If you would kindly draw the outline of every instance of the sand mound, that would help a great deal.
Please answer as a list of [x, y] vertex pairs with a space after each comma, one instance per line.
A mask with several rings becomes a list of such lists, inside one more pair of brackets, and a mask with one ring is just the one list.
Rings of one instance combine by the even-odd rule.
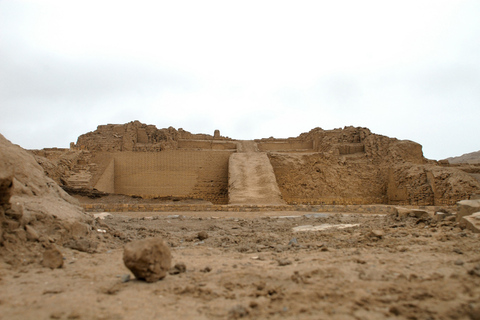
[[56, 245], [63, 245], [72, 241], [87, 240], [91, 235], [93, 219], [79, 207], [77, 201], [64, 192], [53, 180], [47, 177], [32, 155], [18, 146], [14, 145], [0, 134], [0, 257], [6, 262], [12, 264], [27, 264], [37, 261], [43, 248], [49, 248]]

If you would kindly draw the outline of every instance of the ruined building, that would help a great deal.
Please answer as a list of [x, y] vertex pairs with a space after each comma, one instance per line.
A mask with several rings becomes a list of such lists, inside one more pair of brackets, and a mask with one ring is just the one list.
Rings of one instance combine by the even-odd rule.
[[47, 174], [67, 190], [97, 190], [105, 193], [122, 194], [146, 198], [156, 198], [175, 197], [181, 199], [202, 199], [215, 204], [378, 204], [413, 205], [452, 205], [462, 199], [469, 199], [472, 194], [480, 193], [480, 184], [476, 178], [480, 172], [480, 166], [470, 166], [468, 170], [424, 158], [421, 145], [411, 141], [399, 140], [371, 133], [367, 128], [352, 127], [330, 130], [316, 128], [295, 138], [281, 139], [268, 138], [251, 141], [239, 141], [224, 137], [217, 131], [212, 135], [190, 133], [182, 129], [161, 129], [135, 121], [121, 125], [100, 125], [97, 130], [80, 136], [76, 144], [72, 143], [70, 149], [47, 149], [32, 151]]

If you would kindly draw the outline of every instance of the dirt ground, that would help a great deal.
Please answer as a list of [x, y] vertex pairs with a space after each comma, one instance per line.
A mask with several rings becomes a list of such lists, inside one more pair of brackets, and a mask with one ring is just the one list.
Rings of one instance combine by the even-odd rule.
[[[100, 222], [98, 238], [101, 243], [94, 254], [61, 247], [64, 258], [64, 268], [50, 270], [41, 266], [38, 259], [25, 262], [24, 266], [14, 267], [4, 263], [0, 267], [0, 319], [298, 319], [480, 319], [480, 235], [459, 228], [454, 221], [441, 221], [415, 219], [399, 220], [391, 216], [350, 214], [307, 214], [303, 212], [257, 212], [251, 213], [211, 212], [115, 213]], [[187, 271], [168, 275], [163, 280], [153, 283], [135, 280], [122, 261], [123, 243], [147, 237], [162, 237], [172, 249], [173, 264], [184, 263]], [[294, 232], [294, 228], [301, 226], [332, 227], [324, 230]]]

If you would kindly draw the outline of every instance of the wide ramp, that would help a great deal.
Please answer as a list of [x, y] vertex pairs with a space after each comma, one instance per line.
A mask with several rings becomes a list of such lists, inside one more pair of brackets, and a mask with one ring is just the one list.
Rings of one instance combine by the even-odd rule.
[[266, 153], [258, 151], [257, 144], [253, 141], [240, 141], [237, 150], [238, 152], [231, 155], [229, 159], [229, 204], [285, 204], [282, 198], [271, 163]]

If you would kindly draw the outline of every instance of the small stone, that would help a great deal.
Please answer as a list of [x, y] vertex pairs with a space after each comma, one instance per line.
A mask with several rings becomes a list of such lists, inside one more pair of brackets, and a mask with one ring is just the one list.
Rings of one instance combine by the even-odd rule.
[[28, 240], [33, 241], [38, 241], [40, 237], [39, 236], [38, 232], [32, 227], [28, 225], [26, 226], [25, 227], [26, 235]]
[[288, 245], [298, 245], [298, 242], [296, 238], [292, 238], [289, 242]]
[[434, 217], [436, 221], [440, 221], [444, 219], [448, 216], [450, 216], [447, 213], [443, 212], [436, 212]]
[[83, 252], [92, 253], [94, 253], [98, 246], [98, 243], [87, 239], [73, 239], [69, 241], [63, 246]]
[[203, 269], [199, 271], [205, 273], [211, 272], [212, 268], [209, 266], [208, 266]]
[[130, 280], [130, 274], [125, 274], [121, 276], [121, 282], [124, 283], [129, 282]]
[[461, 260], [457, 260], [453, 263], [456, 265], [460, 266], [464, 264], [465, 263]]
[[186, 267], [185, 263], [181, 262], [182, 263], [176, 263], [173, 268], [170, 269], [169, 273], [172, 275], [180, 274], [181, 273], [185, 273], [186, 271]]
[[373, 238], [382, 239], [384, 236], [384, 232], [381, 230], [371, 230], [371, 232], [367, 235], [371, 238]]
[[197, 238], [201, 241], [202, 241], [208, 238], [209, 236], [207, 232], [203, 231], [202, 231], [197, 234]]
[[249, 314], [249, 313], [248, 309], [241, 305], [238, 305], [229, 310], [229, 317], [235, 319], [247, 317]]
[[428, 219], [429, 217], [429, 215], [427, 211], [418, 209], [414, 209], [412, 210], [411, 211], [411, 215], [418, 219]]
[[471, 275], [479, 276], [480, 278], [480, 263], [479, 263], [475, 265], [473, 269], [472, 269], [467, 272]]
[[286, 259], [278, 259], [277, 261], [279, 266], [286, 266], [292, 264], [292, 262], [290, 260]]
[[165, 277], [171, 266], [171, 255], [170, 250], [163, 240], [159, 238], [149, 238], [132, 242], [125, 245], [124, 250], [123, 258], [125, 266], [134, 274], [137, 279], [144, 280], [148, 282], [155, 282]]
[[49, 268], [53, 269], [60, 268], [63, 266], [64, 261], [63, 256], [59, 250], [55, 248], [51, 249], [49, 249], [44, 252], [43, 257], [42, 265]]
[[100, 212], [102, 213], [94, 213], [93, 215], [95, 219], [103, 220], [107, 217], [111, 217], [113, 216], [109, 213], [105, 212]]

